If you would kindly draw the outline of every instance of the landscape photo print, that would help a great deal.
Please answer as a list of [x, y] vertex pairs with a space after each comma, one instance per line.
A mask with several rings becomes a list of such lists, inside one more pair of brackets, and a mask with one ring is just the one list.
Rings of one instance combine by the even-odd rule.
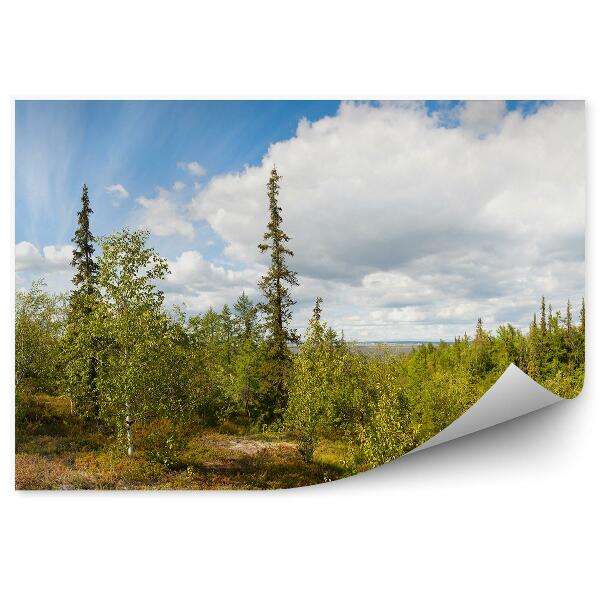
[[412, 451], [456, 421], [498, 381], [511, 365], [560, 398], [575, 398], [583, 388], [585, 363], [585, 105], [582, 101], [524, 100], [347, 101], [317, 100], [16, 100], [15, 105], [15, 484], [18, 489], [277, 489], [328, 482], [374, 468]]

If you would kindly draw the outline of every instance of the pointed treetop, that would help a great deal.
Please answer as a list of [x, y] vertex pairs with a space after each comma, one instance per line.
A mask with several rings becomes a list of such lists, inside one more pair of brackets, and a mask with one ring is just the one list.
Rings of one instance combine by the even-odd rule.
[[540, 327], [540, 330], [543, 335], [546, 331], [546, 317], [545, 298], [546, 297], [542, 296], [541, 305]]
[[321, 305], [323, 301], [322, 297], [317, 297], [315, 301], [315, 304], [313, 310], [313, 317], [317, 322], [321, 320], [320, 319], [322, 311]]
[[567, 331], [570, 332], [572, 327], [572, 309], [570, 301], [570, 299], [568, 299], [567, 303], [565, 320], [565, 324], [567, 328]]
[[94, 243], [95, 239], [90, 230], [90, 221], [89, 217], [93, 212], [90, 204], [87, 185], [85, 183], [82, 188], [81, 205], [81, 209], [77, 214], [78, 218], [77, 220], [78, 226], [72, 239], [74, 246], [71, 264], [75, 269], [75, 273], [72, 280], [76, 287], [75, 294], [82, 292], [91, 296], [94, 287], [98, 271], [98, 267], [93, 258], [94, 250]]

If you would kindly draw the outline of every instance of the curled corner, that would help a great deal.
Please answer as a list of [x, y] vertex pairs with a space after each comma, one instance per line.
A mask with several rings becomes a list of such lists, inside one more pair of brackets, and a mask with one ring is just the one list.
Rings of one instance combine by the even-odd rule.
[[554, 404], [562, 399], [540, 385], [512, 363], [489, 390], [459, 418], [426, 442], [412, 450], [409, 454], [423, 450], [501, 423]]

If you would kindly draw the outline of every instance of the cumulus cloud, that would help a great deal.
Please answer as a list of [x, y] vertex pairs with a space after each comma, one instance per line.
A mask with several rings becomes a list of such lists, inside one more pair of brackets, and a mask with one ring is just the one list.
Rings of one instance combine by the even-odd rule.
[[123, 185], [119, 183], [115, 183], [107, 186], [105, 188], [110, 194], [120, 199], [124, 199], [129, 197], [129, 193]]
[[45, 274], [55, 272], [67, 271], [71, 268], [70, 265], [72, 258], [73, 247], [69, 245], [57, 246], [53, 245], [45, 246], [41, 253], [36, 246], [27, 241], [23, 241], [16, 244], [15, 249], [15, 270], [18, 272], [26, 272], [37, 274]]
[[177, 166], [181, 169], [185, 170], [192, 175], [197, 177], [201, 177], [206, 174], [204, 167], [196, 161], [190, 162], [178, 162]]
[[[157, 236], [180, 236], [163, 244], [173, 249], [169, 277], [162, 283], [168, 303], [185, 303], [192, 312], [231, 303], [243, 291], [258, 300], [257, 283], [268, 265], [268, 256], [257, 251], [269, 217], [265, 186], [274, 163], [283, 177], [280, 196], [285, 230], [291, 237], [291, 267], [299, 273], [301, 286], [293, 290], [295, 326], [303, 330], [316, 295], [324, 297], [324, 318], [349, 339], [450, 339], [472, 329], [480, 315], [489, 330], [506, 321], [525, 328], [542, 295], [561, 309], [568, 298], [577, 303], [584, 292], [585, 131], [583, 102], [560, 102], [539, 107], [535, 115], [506, 110], [505, 103], [473, 101], [447, 109], [453, 114], [429, 113], [423, 103], [343, 103], [336, 115], [313, 122], [301, 121], [293, 138], [273, 144], [257, 166], [199, 181], [206, 172], [197, 161], [177, 165], [196, 178], [193, 183], [174, 182], [172, 191], [160, 188], [154, 197], [137, 197], [131, 225], [147, 228]], [[17, 271], [67, 277], [71, 246], [47, 246], [40, 251], [27, 241], [16, 245]]]
[[158, 236], [165, 236], [180, 235], [190, 239], [194, 237], [194, 227], [186, 215], [184, 210], [173, 200], [169, 192], [162, 188], [158, 188], [158, 195], [154, 198], [148, 198], [141, 196], [136, 199], [136, 203], [140, 208], [135, 211], [134, 220], [137, 227], [147, 229], [152, 233]]
[[284, 227], [292, 237], [293, 267], [301, 274], [303, 287], [330, 300], [331, 320], [363, 337], [391, 338], [399, 336], [451, 337], [483, 315], [490, 326], [509, 320], [523, 327], [542, 293], [560, 304], [583, 294], [584, 207], [585, 203], [585, 141], [584, 108], [581, 102], [562, 102], [540, 107], [537, 113], [526, 117], [518, 111], [507, 112], [503, 102], [467, 102], [458, 110], [459, 127], [445, 128], [418, 103], [342, 104], [337, 115], [314, 122], [301, 121], [293, 138], [272, 145], [260, 165], [213, 178], [194, 197], [189, 212], [195, 219], [204, 220], [227, 242], [226, 257], [258, 269], [268, 259], [256, 250], [267, 221], [266, 181], [274, 163], [283, 177], [280, 198], [283, 207]]
[[185, 304], [190, 309], [196, 311], [203, 311], [211, 307], [218, 309], [225, 303], [240, 295], [243, 291], [252, 296], [255, 295], [256, 282], [263, 272], [251, 268], [235, 270], [207, 260], [198, 251], [190, 250], [182, 253], [174, 260], [169, 262], [170, 272], [167, 276], [163, 286], [166, 292], [166, 300], [173, 304]]

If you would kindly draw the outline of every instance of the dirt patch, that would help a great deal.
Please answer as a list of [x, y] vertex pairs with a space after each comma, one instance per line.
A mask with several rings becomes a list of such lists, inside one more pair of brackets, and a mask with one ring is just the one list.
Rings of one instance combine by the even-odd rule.
[[245, 455], [252, 456], [262, 452], [269, 452], [292, 451], [296, 449], [293, 443], [281, 441], [274, 442], [241, 438], [205, 438], [204, 442], [207, 446]]

